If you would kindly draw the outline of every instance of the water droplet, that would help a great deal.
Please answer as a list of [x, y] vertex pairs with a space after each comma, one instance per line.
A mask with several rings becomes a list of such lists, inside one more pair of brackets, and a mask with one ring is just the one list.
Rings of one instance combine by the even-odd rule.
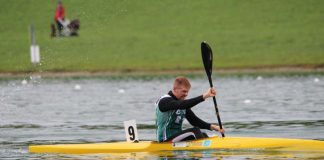
[[27, 80], [23, 79], [25, 80], [22, 80], [21, 84], [24, 85], [26, 85], [28, 83]]

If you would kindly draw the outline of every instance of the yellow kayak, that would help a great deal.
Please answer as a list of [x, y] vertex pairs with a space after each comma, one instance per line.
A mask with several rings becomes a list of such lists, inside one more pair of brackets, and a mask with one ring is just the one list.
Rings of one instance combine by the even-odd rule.
[[324, 152], [324, 141], [313, 140], [299, 139], [273, 138], [266, 138], [244, 137], [227, 137], [223, 138], [219, 137], [211, 137], [208, 138], [190, 141], [180, 142], [173, 143], [169, 142], [160, 143], [152, 141], [142, 141], [137, 143], [119, 142], [107, 143], [73, 144], [40, 145], [33, 145], [29, 146], [29, 152], [34, 153], [49, 153], [72, 154], [83, 154], [106, 153], [117, 153], [140, 152], [156, 152], [161, 151], [184, 150], [197, 150], [220, 149], [258, 149], [262, 149], [284, 151], [294, 151], [317, 152]]

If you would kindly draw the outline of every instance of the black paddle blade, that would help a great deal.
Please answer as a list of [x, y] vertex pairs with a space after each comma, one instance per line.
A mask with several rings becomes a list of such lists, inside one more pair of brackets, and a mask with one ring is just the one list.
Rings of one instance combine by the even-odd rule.
[[201, 50], [202, 58], [204, 66], [205, 69], [208, 76], [211, 76], [212, 72], [212, 68], [213, 56], [211, 48], [207, 43], [206, 41], [205, 41], [201, 43]]

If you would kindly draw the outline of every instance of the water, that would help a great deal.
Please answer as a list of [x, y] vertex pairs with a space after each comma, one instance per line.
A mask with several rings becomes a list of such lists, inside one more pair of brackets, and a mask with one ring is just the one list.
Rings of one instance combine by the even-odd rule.
[[[173, 78], [133, 78], [129, 79], [125, 78], [65, 78], [49, 79], [38, 77], [0, 80], [0, 159], [32, 159], [36, 158], [51, 159], [122, 159], [127, 158], [134, 159], [138, 158], [151, 159], [175, 158], [222, 159], [262, 159], [267, 158], [274, 159], [306, 158], [292, 155], [245, 151], [190, 151], [168, 152], [151, 154], [139, 153], [135, 154], [99, 155], [63, 155], [29, 154], [27, 148], [29, 144], [81, 143], [100, 142], [124, 141], [125, 137], [123, 125], [123, 121], [136, 119], [138, 125], [140, 140], [155, 140], [154, 117], [154, 102], [162, 95], [168, 92], [172, 86]], [[227, 136], [282, 137], [287, 138], [299, 138], [324, 140], [324, 76], [312, 75], [307, 76], [241, 77], [213, 77], [218, 91], [217, 98], [221, 117]], [[193, 108], [194, 112], [201, 118], [208, 122], [217, 122], [212, 101], [208, 100]], [[191, 77], [192, 87], [189, 97], [202, 94], [208, 87], [208, 82], [204, 76]], [[208, 131], [209, 135], [218, 133]], [[186, 121], [184, 127], [190, 127]], [[323, 154], [318, 156], [324, 158]]]

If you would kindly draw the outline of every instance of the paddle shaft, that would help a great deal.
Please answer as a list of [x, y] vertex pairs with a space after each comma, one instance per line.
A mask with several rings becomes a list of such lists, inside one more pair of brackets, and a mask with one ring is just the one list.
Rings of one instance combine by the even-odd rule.
[[[202, 58], [204, 66], [209, 82], [211, 88], [213, 87], [212, 78], [211, 80], [212, 71], [213, 57], [212, 50], [208, 44], [205, 41], [201, 43], [201, 48]], [[213, 100], [215, 109], [220, 129], [223, 129], [219, 113], [216, 100], [216, 98], [214, 95]], [[224, 133], [221, 133], [223, 138], [224, 137], [225, 137]]]
[[[219, 125], [220, 129], [223, 129], [222, 124], [219, 113], [217, 103], [216, 98], [214, 95], [213, 100], [215, 109], [217, 118], [218, 120]], [[213, 87], [212, 78], [211, 80], [211, 75], [208, 74], [208, 76], [207, 74], [209, 82], [211, 89]], [[221, 133], [223, 138], [224, 136], [225, 138], [225, 134], [223, 133]]]

